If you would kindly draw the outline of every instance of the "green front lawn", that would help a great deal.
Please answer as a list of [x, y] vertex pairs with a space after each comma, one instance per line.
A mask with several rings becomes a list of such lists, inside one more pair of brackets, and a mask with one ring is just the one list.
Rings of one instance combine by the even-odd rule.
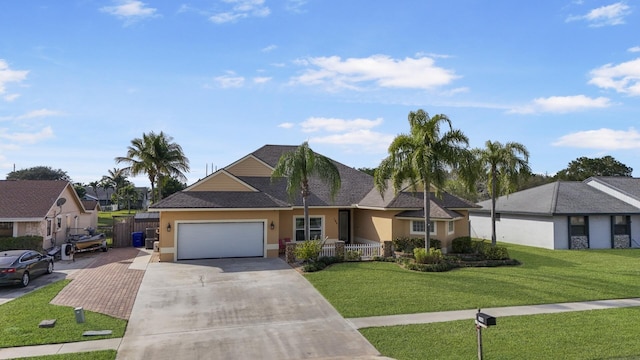
[[[621, 309], [599, 310], [554, 314], [535, 315], [498, 318], [496, 326], [483, 330], [484, 359], [574, 359], [578, 360], [591, 359], [640, 359], [640, 343], [637, 338], [640, 327], [638, 320], [640, 316], [640, 308], [625, 308]], [[360, 329], [360, 332], [384, 355], [398, 360], [421, 359], [477, 359], [477, 335], [473, 320], [440, 323]]]
[[137, 210], [130, 210], [132, 211], [124, 210], [112, 211], [114, 212], [102, 211], [98, 212], [98, 227], [108, 227], [113, 226], [113, 216], [134, 216]]
[[[48, 344], [61, 343], [122, 337], [126, 327], [127, 321], [85, 310], [85, 322], [81, 324], [76, 323], [74, 308], [48, 304], [69, 282], [69, 280], [62, 280], [39, 289], [0, 306], [0, 347], [9, 347]], [[113, 330], [112, 336], [83, 337], [82, 333], [88, 330]], [[37, 324], [46, 319], [58, 319], [54, 328], [39, 328]]]
[[507, 244], [510, 256], [522, 262], [522, 266], [508, 266], [493, 268], [463, 268], [441, 273], [425, 273], [406, 270], [393, 263], [375, 262], [362, 262], [337, 264], [319, 272], [304, 275], [344, 317], [359, 317], [508, 306], [622, 298], [640, 297], [640, 249], [602, 250], [577, 251], [573, 250], [550, 250]]
[[38, 356], [33, 357], [21, 358], [19, 359], [28, 360], [115, 360], [117, 353], [115, 350], [104, 350], [102, 351], [84, 352], [78, 353], [58, 354], [54, 355]]

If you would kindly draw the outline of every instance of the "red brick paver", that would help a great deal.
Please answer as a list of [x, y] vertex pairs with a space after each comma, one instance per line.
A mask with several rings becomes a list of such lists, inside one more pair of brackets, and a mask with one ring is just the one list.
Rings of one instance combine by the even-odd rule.
[[72, 274], [69, 278], [74, 279], [51, 302], [52, 304], [76, 307], [83, 307], [84, 309], [128, 320], [141, 282], [145, 271], [128, 269], [135, 257], [139, 254], [139, 250], [135, 248], [116, 248], [100, 254], [95, 261], [87, 267]]

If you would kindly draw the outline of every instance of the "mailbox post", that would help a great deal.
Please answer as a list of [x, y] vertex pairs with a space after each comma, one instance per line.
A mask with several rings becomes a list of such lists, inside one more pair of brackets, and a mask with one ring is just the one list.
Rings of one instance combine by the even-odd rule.
[[483, 359], [482, 335], [482, 328], [486, 328], [490, 326], [496, 326], [496, 318], [490, 315], [481, 312], [481, 309], [478, 310], [475, 321], [477, 333], [478, 351], [478, 359], [481, 360]]

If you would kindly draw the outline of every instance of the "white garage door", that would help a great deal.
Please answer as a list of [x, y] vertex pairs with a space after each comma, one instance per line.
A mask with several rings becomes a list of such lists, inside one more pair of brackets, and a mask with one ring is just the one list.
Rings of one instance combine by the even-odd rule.
[[177, 255], [178, 260], [212, 258], [245, 257], [264, 257], [264, 222], [217, 222], [215, 223], [192, 223], [178, 224]]

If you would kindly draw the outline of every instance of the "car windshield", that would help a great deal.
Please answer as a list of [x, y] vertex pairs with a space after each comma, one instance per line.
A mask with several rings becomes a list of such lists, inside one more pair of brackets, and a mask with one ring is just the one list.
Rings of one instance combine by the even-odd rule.
[[0, 267], [2, 267], [10, 265], [18, 258], [14, 256], [2, 256], [4, 257], [0, 257]]

